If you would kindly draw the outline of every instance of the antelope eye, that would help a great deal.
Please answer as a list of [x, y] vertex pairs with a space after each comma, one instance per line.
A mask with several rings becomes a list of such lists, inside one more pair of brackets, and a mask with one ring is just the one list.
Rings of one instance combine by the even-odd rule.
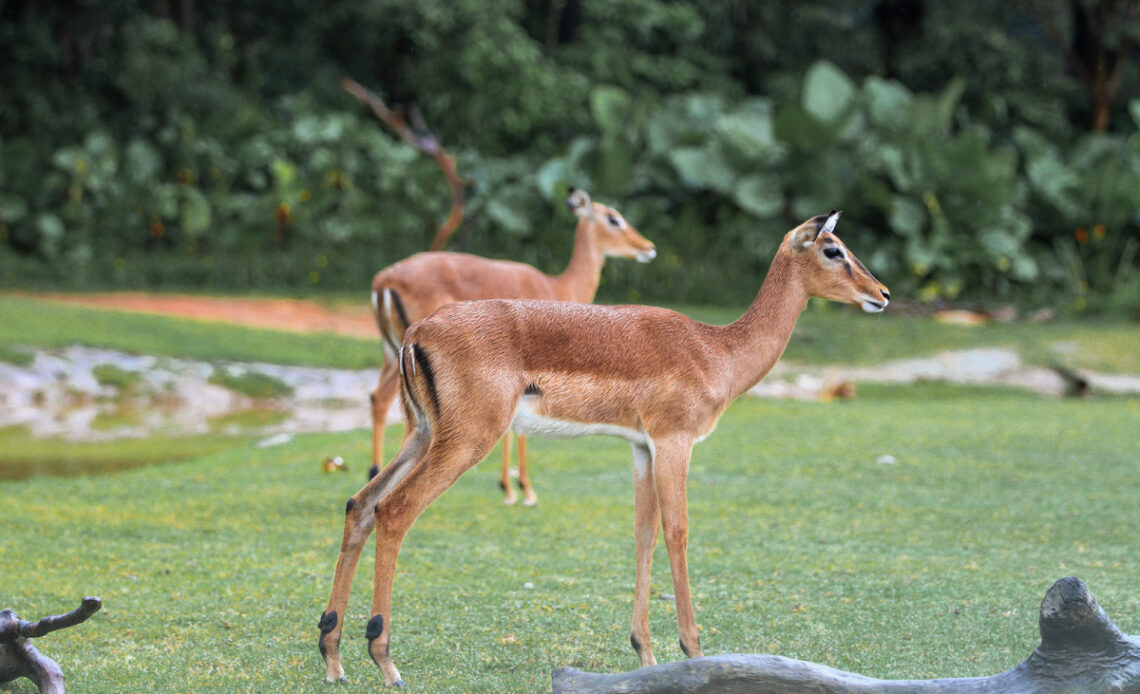
[[614, 214], [610, 213], [607, 215], [607, 219], [610, 225], [616, 228], [620, 228], [620, 222]]
[[841, 249], [837, 247], [832, 246], [824, 249], [823, 253], [827, 258], [835, 260], [843, 257], [843, 253]]

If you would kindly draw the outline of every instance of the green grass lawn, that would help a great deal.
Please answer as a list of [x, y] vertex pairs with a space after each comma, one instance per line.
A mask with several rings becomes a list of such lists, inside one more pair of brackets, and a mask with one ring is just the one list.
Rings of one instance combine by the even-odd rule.
[[[705, 653], [772, 652], [882, 677], [970, 676], [994, 673], [1018, 663], [1035, 645], [1039, 601], [1055, 578], [1079, 575], [1123, 630], [1140, 633], [1139, 505], [1135, 501], [1137, 399], [1051, 400], [1005, 391], [922, 386], [866, 389], [857, 400], [825, 404], [742, 399], [730, 408], [714, 435], [695, 449], [689, 483], [692, 584]], [[288, 692], [375, 691], [382, 679], [365, 654], [364, 628], [369, 614], [371, 561], [361, 561], [342, 648], [350, 687], [326, 686], [315, 642], [341, 535], [344, 501], [360, 485], [361, 466], [344, 475], [319, 472], [326, 454], [365, 461], [369, 443], [365, 432], [304, 436], [277, 448], [238, 447], [197, 459], [97, 477], [41, 478], [0, 484], [4, 522], [0, 543], [0, 602], [29, 619], [73, 608], [85, 593], [103, 596], [106, 608], [86, 624], [41, 639], [37, 646], [63, 664], [72, 691]], [[597, 438], [562, 442], [534, 441], [532, 449], [540, 505], [534, 510], [501, 506], [493, 457], [467, 474], [422, 516], [403, 545], [395, 586], [393, 655], [414, 692], [536, 692], [548, 690], [550, 671], [564, 665], [605, 672], [631, 669], [636, 663], [628, 644], [633, 575], [632, 502], [629, 447], [616, 440]], [[651, 608], [654, 646], [660, 661], [679, 659], [668, 566], [659, 542]], [[32, 692], [25, 682], [0, 686], [0, 692]], [[875, 463], [885, 453], [897, 458], [892, 466]]]

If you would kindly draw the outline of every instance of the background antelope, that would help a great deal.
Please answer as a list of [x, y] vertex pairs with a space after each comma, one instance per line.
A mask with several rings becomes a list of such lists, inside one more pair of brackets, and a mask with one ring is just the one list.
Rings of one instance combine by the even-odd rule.
[[[444, 305], [463, 300], [505, 298], [525, 298], [588, 303], [593, 301], [606, 255], [629, 258], [648, 263], [656, 254], [654, 244], [646, 239], [614, 208], [592, 201], [585, 191], [573, 188], [566, 204], [578, 218], [574, 248], [568, 267], [561, 275], [549, 276], [527, 264], [489, 259], [468, 254], [448, 252], [427, 252], [414, 255], [382, 270], [375, 275], [372, 285], [373, 310], [385, 348], [385, 357], [378, 385], [371, 395], [373, 434], [373, 464], [369, 474], [370, 479], [378, 471], [382, 460], [385, 419], [398, 390], [396, 355], [408, 326]], [[536, 504], [536, 496], [530, 483], [525, 454], [525, 435], [518, 436], [519, 483], [527, 506]], [[509, 479], [510, 440], [508, 435], [503, 438], [503, 459], [500, 483], [504, 491], [506, 503], [514, 503], [516, 498]]]
[[631, 642], [642, 666], [656, 664], [649, 640], [648, 608], [651, 560], [659, 529], [663, 527], [672, 573], [681, 649], [690, 658], [702, 655], [691, 601], [686, 558], [688, 534], [686, 482], [692, 445], [708, 435], [729, 403], [764, 377], [781, 355], [810, 296], [854, 304], [871, 313], [884, 310], [890, 294], [833, 234], [839, 212], [809, 219], [785, 235], [755, 300], [740, 319], [727, 326], [711, 326], [665, 309], [641, 306], [608, 307], [543, 301], [475, 301], [448, 305], [408, 329], [398, 357], [405, 415], [409, 426], [401, 450], [389, 465], [347, 502], [345, 528], [328, 607], [319, 621], [319, 643], [330, 682], [343, 679], [339, 642], [352, 579], [363, 547], [373, 528], [377, 531], [372, 616], [366, 627], [369, 653], [389, 685], [403, 683], [390, 655], [392, 583], [397, 556], [407, 531], [421, 512], [489, 451], [509, 426], [522, 433], [561, 437], [608, 433], [632, 443], [635, 502], [636, 577]]

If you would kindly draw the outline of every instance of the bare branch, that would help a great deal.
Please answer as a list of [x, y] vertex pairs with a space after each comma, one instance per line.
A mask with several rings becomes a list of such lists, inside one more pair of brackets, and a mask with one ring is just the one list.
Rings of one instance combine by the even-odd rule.
[[343, 88], [371, 109], [377, 117], [399, 135], [405, 142], [435, 158], [451, 188], [453, 203], [449, 216], [438, 230], [429, 250], [440, 250], [462, 222], [464, 201], [462, 180], [458, 176], [455, 160], [445, 152], [434, 135], [429, 131], [419, 110], [414, 108], [410, 112], [411, 128], [403, 115], [389, 108], [378, 95], [350, 78], [344, 77], [341, 82]]
[[46, 617], [34, 623], [22, 622], [20, 632], [21, 636], [32, 638], [42, 636], [53, 631], [77, 625], [85, 621], [102, 607], [102, 600], [97, 597], [84, 597], [80, 607], [68, 613]]

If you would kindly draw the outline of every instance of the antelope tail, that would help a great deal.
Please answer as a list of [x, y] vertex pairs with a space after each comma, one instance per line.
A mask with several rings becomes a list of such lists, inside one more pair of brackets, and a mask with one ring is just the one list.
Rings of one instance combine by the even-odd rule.
[[384, 346], [386, 355], [391, 359], [395, 360], [402, 344], [404, 334], [410, 324], [404, 305], [397, 290], [385, 286], [378, 294], [374, 289], [372, 298], [374, 313]]

